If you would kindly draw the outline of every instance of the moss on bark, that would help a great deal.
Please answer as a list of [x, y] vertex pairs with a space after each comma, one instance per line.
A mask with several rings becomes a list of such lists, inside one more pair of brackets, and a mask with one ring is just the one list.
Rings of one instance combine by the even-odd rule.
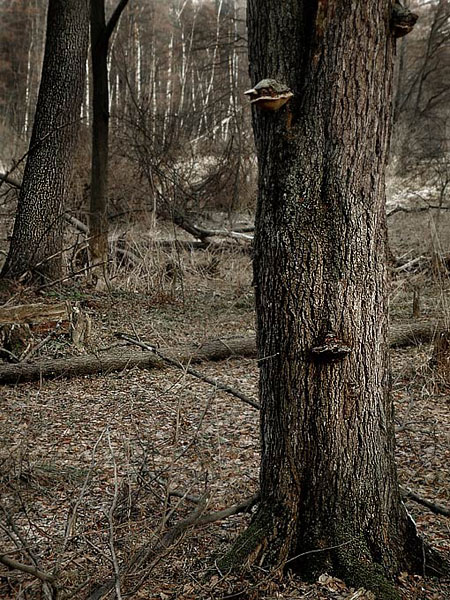
[[370, 562], [366, 563], [355, 561], [351, 555], [346, 555], [344, 559], [343, 555], [340, 558], [342, 562], [336, 569], [336, 574], [344, 580], [346, 584], [357, 588], [362, 587], [375, 593], [378, 600], [400, 600], [401, 596], [395, 588], [393, 582], [388, 579], [384, 572], [382, 566], [374, 562]]
[[217, 562], [219, 568], [222, 572], [239, 571], [249, 568], [253, 563], [264, 551], [268, 543], [271, 528], [268, 515], [259, 511], [248, 528], [241, 532], [228, 552], [222, 557]]

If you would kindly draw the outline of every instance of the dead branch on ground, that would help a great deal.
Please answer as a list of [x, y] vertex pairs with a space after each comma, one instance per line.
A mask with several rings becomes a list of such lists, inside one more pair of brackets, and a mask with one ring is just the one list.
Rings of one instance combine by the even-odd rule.
[[424, 498], [415, 492], [407, 488], [402, 487], [400, 488], [403, 499], [410, 499], [419, 504], [427, 508], [435, 514], [441, 515], [449, 517], [450, 515], [450, 509], [438, 503], [434, 503]]
[[386, 216], [388, 218], [399, 212], [413, 213], [424, 212], [431, 210], [450, 210], [450, 206], [428, 204], [424, 206], [414, 207], [410, 207], [404, 206], [399, 204], [399, 205], [394, 206], [391, 210], [387, 211]]
[[35, 566], [31, 566], [17, 561], [11, 558], [6, 555], [0, 555], [0, 562], [6, 566], [11, 569], [20, 571], [27, 574], [30, 574], [44, 582], [52, 583], [56, 582], [54, 576], [50, 573], [43, 571], [39, 569]]
[[196, 370], [184, 365], [180, 361], [170, 358], [164, 354], [154, 346], [142, 342], [123, 333], [116, 333], [115, 336], [132, 344], [137, 345], [146, 350], [150, 350], [170, 365], [180, 368], [189, 374], [223, 391], [240, 399], [244, 402], [255, 408], [259, 409], [260, 405], [255, 401], [238, 390], [215, 379], [211, 378]]
[[[233, 515], [249, 511], [259, 500], [259, 495], [257, 494], [244, 501], [222, 510], [209, 513], [205, 513], [208, 503], [208, 497], [203, 497], [196, 508], [184, 519], [178, 522], [153, 544], [140, 547], [122, 568], [125, 577], [130, 577], [147, 565], [145, 577], [149, 575], [151, 571], [160, 561], [165, 556], [173, 549], [175, 545], [190, 529], [222, 520]], [[112, 578], [92, 591], [87, 600], [99, 600], [105, 596], [114, 588], [116, 579]], [[142, 577], [138, 586], [132, 590], [135, 594], [143, 582]]]

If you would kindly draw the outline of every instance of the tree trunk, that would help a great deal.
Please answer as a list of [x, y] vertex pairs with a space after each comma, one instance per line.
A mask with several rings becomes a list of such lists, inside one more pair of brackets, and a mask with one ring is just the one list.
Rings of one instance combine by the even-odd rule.
[[91, 170], [90, 221], [90, 237], [89, 244], [91, 265], [100, 265], [92, 270], [91, 274], [99, 281], [103, 280], [103, 274], [107, 272], [108, 246], [107, 198], [108, 190], [108, 149], [109, 127], [109, 98], [107, 65], [108, 39], [106, 35], [105, 10], [104, 0], [91, 0], [91, 46], [93, 85], [92, 159]]
[[114, 28], [117, 24], [121, 14], [129, 0], [120, 0], [107, 25], [105, 19], [105, 0], [91, 0], [91, 47], [93, 86], [92, 160], [91, 167], [90, 222], [90, 237], [89, 241], [90, 259], [94, 267], [91, 272], [92, 276], [101, 287], [107, 278], [108, 244], [108, 220], [107, 216], [108, 198], [109, 107], [109, 96], [107, 60], [109, 39]]
[[384, 174], [389, 138], [394, 43], [389, 28], [391, 3], [385, 0], [363, 3], [288, 0], [284, 2], [248, 0], [250, 70], [253, 84], [269, 76], [289, 86], [295, 94], [288, 106], [275, 113], [254, 108], [253, 123], [259, 163], [259, 191], [255, 233], [255, 274], [257, 321], [257, 342], [260, 358], [261, 440], [261, 505], [252, 523], [223, 562], [242, 565], [245, 560], [278, 567], [287, 564], [312, 577], [330, 570], [355, 585], [377, 590], [377, 598], [397, 597], [389, 581], [403, 568], [420, 568], [421, 545], [400, 498], [394, 456], [393, 406], [389, 394], [388, 371], [385, 247]]
[[28, 157], [19, 198], [16, 218], [8, 256], [2, 272], [3, 277], [17, 279], [29, 271], [35, 279], [55, 280], [62, 276], [62, 241], [65, 203], [79, 126], [80, 108], [84, 89], [85, 65], [88, 42], [88, 29], [89, 17], [87, 0], [49, 0], [46, 42], [40, 87]]

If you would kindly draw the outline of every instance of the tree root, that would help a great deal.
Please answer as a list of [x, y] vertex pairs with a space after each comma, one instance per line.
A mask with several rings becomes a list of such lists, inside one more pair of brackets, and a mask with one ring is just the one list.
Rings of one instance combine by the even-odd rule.
[[337, 539], [345, 540], [333, 546], [314, 548], [287, 558], [287, 553], [296, 554], [292, 550], [295, 546], [295, 528], [288, 524], [285, 531], [280, 531], [283, 527], [283, 520], [271, 513], [271, 509], [261, 505], [249, 526], [238, 537], [227, 553], [217, 561], [216, 565], [222, 573], [250, 571], [253, 566], [263, 566], [273, 573], [289, 570], [297, 571], [305, 581], [315, 581], [322, 573], [327, 572], [342, 579], [350, 586], [358, 588], [362, 587], [375, 593], [377, 600], [400, 600], [401, 595], [396, 588], [394, 578], [397, 571], [404, 570], [434, 577], [441, 577], [450, 574], [450, 563], [437, 551], [424, 542], [413, 528], [413, 520], [408, 527], [410, 543], [405, 550], [405, 555], [399, 557], [399, 564], [392, 563], [391, 568], [382, 565], [374, 558], [367, 541], [361, 533], [353, 537], [349, 533], [335, 531]]

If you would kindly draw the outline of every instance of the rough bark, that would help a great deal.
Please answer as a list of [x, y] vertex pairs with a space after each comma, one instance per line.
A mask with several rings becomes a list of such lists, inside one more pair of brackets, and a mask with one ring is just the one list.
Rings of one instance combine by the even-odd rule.
[[366, 3], [329, 1], [325, 2], [248, 0], [250, 70], [253, 84], [268, 77], [277, 79], [295, 92], [288, 108], [275, 113], [253, 110], [253, 124], [259, 164], [259, 188], [255, 235], [255, 272], [258, 346], [260, 361], [261, 443], [261, 505], [254, 520], [225, 560], [223, 565], [250, 562], [278, 567], [288, 563], [311, 577], [330, 570], [346, 579], [349, 583], [375, 590], [379, 599], [397, 597], [390, 582], [401, 569], [420, 569], [422, 547], [400, 498], [394, 456], [393, 408], [388, 389], [387, 318], [385, 250], [384, 171], [388, 151], [394, 43], [390, 31], [391, 2], [382, 0]]
[[64, 207], [72, 166], [72, 156], [76, 146], [80, 110], [83, 93], [88, 36], [89, 13], [87, 0], [49, 0], [46, 41], [41, 81], [29, 151], [19, 198], [16, 218], [8, 256], [2, 272], [3, 277], [15, 279], [30, 271], [36, 279], [55, 280], [62, 276], [62, 240], [64, 216]]

